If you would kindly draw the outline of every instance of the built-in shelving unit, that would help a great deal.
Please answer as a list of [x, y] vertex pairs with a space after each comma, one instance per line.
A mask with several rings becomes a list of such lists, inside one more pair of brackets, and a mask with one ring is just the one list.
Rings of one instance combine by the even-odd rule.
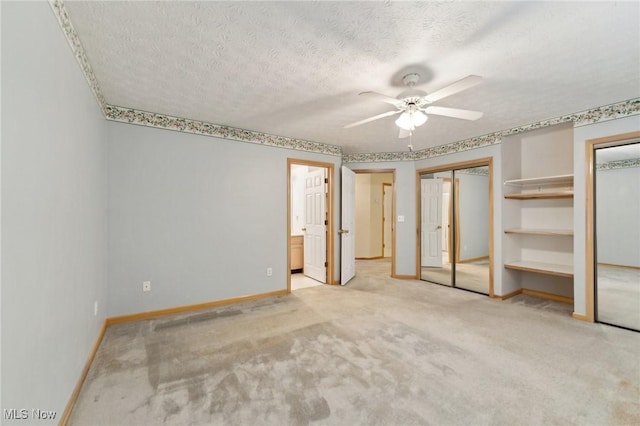
[[573, 127], [566, 125], [560, 125], [503, 138], [502, 147], [502, 175], [504, 179], [502, 211], [503, 225], [503, 293], [515, 292], [521, 289], [533, 290], [538, 294], [550, 294], [568, 298], [573, 298], [573, 163]]

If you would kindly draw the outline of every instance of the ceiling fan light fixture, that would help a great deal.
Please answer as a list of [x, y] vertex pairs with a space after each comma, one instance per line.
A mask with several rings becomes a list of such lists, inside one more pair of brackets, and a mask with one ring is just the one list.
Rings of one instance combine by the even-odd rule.
[[412, 115], [413, 123], [415, 127], [417, 127], [422, 125], [426, 122], [428, 118], [427, 115], [420, 111], [415, 111]]
[[400, 116], [395, 122], [396, 125], [401, 128], [408, 131], [414, 130], [415, 128], [424, 124], [428, 119], [427, 115], [419, 111], [411, 111], [409, 112], [403, 112]]
[[405, 130], [409, 131], [414, 129], [413, 122], [410, 114], [406, 112], [403, 112], [400, 116], [395, 122], [396, 125], [401, 128]]

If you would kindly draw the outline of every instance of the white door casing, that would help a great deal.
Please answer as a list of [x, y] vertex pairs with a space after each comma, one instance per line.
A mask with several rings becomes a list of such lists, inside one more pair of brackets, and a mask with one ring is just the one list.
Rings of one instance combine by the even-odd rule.
[[304, 179], [305, 193], [304, 210], [304, 267], [303, 271], [306, 276], [326, 284], [326, 200], [327, 186], [325, 182], [326, 173], [326, 169], [321, 168], [306, 172]]
[[383, 188], [383, 257], [392, 257], [392, 225], [393, 221], [392, 214], [392, 195], [393, 193], [392, 186], [388, 185], [384, 185]]
[[355, 276], [355, 172], [342, 165], [342, 177], [341, 206], [342, 210], [341, 215], [341, 228], [339, 232], [341, 236], [341, 284], [344, 285]]
[[443, 183], [442, 179], [421, 179], [421, 265], [424, 267], [442, 267], [442, 195]]

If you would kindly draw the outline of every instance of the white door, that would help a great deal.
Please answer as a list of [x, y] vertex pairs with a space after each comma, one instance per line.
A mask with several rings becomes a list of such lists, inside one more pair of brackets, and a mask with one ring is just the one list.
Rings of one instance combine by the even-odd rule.
[[424, 267], [442, 267], [442, 198], [443, 180], [437, 179], [421, 179], [421, 265]]
[[304, 224], [304, 275], [326, 284], [326, 209], [325, 205], [326, 201], [326, 188], [325, 179], [326, 169], [320, 168], [307, 172], [304, 179], [305, 191], [304, 213], [305, 217]]
[[392, 225], [393, 221], [392, 214], [392, 186], [388, 185], [384, 185], [383, 188], [384, 192], [383, 193], [383, 257], [392, 257]]
[[355, 276], [355, 173], [346, 167], [342, 166], [342, 181], [341, 204], [342, 211], [341, 218], [341, 228], [339, 232], [341, 236], [341, 284], [344, 285]]

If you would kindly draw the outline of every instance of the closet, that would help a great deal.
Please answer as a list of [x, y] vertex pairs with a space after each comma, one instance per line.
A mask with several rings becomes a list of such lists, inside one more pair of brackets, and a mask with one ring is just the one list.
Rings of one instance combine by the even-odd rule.
[[492, 274], [492, 246], [491, 242], [492, 216], [492, 163], [489, 158], [476, 161], [452, 164], [418, 171], [418, 214], [419, 220], [418, 274], [421, 280], [489, 295], [493, 295]]
[[504, 181], [502, 207], [503, 241], [503, 262], [502, 281], [503, 295], [509, 296], [522, 293], [573, 304], [573, 125], [569, 123], [505, 137], [501, 143], [502, 175]]

